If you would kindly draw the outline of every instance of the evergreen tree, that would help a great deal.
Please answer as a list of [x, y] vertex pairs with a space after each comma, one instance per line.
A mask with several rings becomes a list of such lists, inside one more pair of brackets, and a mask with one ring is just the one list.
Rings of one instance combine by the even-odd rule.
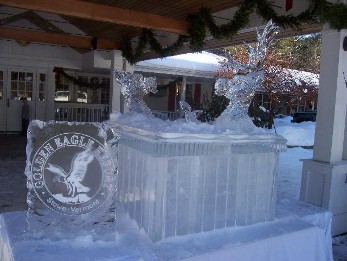
[[219, 96], [217, 95], [213, 92], [211, 100], [209, 100], [205, 94], [203, 97], [203, 113], [198, 116], [198, 119], [202, 121], [203, 122], [208, 122], [213, 121], [220, 116], [220, 115], [226, 108], [229, 103], [229, 99], [223, 96]]
[[320, 56], [322, 37], [321, 39], [321, 34], [312, 34], [310, 35], [298, 36], [289, 38], [281, 39], [277, 41], [274, 48], [274, 52], [278, 55], [279, 59], [287, 61], [287, 68], [319, 74], [320, 68]]

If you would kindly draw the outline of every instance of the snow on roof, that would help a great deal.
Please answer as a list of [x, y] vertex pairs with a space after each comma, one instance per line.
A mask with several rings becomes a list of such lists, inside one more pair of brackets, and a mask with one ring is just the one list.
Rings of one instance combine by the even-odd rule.
[[191, 76], [196, 76], [209, 78], [213, 78], [215, 74], [219, 67], [220, 63], [219, 62], [226, 58], [204, 51], [200, 53], [190, 53], [163, 58], [155, 59], [148, 60], [139, 62], [135, 65], [135, 71], [146, 72], [151, 72], [171, 74], [177, 74]]
[[[166, 74], [188, 76], [193, 76], [209, 78], [214, 78], [217, 71], [220, 67], [222, 61], [226, 59], [225, 57], [213, 54], [208, 52], [202, 51], [203, 52], [190, 53], [167, 57], [165, 58], [152, 59], [139, 62], [135, 66], [135, 71], [144, 72], [162, 73]], [[308, 84], [319, 85], [319, 74], [310, 73], [310, 72], [301, 71], [290, 69], [285, 69], [297, 80], [297, 84], [301, 85], [300, 81], [304, 81]]]
[[[309, 73], [311, 72], [302, 71], [291, 69], [285, 69], [288, 70], [290, 74], [295, 78], [293, 79], [297, 79], [298, 81], [302, 81], [306, 82], [306, 84], [314, 85], [318, 86], [319, 84], [319, 74]], [[298, 85], [301, 85], [301, 83], [298, 83]]]

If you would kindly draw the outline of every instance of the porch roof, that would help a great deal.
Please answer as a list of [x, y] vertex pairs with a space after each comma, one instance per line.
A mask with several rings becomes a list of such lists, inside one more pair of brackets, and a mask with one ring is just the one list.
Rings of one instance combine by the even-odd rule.
[[[154, 1], [132, 0], [123, 1], [101, 0], [52, 0], [48, 1], [42, 0], [31, 1], [23, 0], [0, 0], [0, 38], [15, 40], [24, 45], [31, 42], [53, 44], [72, 47], [81, 53], [96, 49], [108, 50], [121, 49], [124, 44], [123, 39], [130, 38], [134, 44], [142, 33], [142, 28], [152, 29], [156, 38], [164, 46], [175, 41], [178, 34], [183, 35], [189, 34], [191, 25], [186, 19], [189, 14], [196, 13], [202, 7], [209, 7], [216, 21], [220, 24], [230, 20], [242, 0], [168, 0]], [[250, 29], [259, 22], [262, 23], [262, 19], [254, 14], [249, 24], [249, 28], [242, 31], [231, 39], [218, 40], [208, 36], [205, 40], [204, 50], [248, 42], [255, 41], [255, 31]], [[300, 31], [291, 29], [281, 30], [281, 37], [317, 32], [321, 30], [321, 24], [305, 24]], [[277, 0], [275, 5], [281, 13], [285, 10], [285, 0]], [[159, 57], [154, 52], [147, 52], [141, 59]], [[190, 51], [188, 46], [184, 46], [177, 53], [186, 53]], [[297, 11], [293, 9], [293, 13]]]

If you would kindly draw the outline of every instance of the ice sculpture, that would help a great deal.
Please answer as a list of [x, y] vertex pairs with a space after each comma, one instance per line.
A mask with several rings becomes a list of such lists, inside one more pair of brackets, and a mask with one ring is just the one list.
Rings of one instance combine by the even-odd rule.
[[[230, 98], [229, 108], [217, 119], [215, 126], [203, 122], [198, 125], [189, 124], [196, 121], [196, 117], [187, 103], [180, 104], [185, 113], [186, 121], [159, 121], [143, 117], [143, 119], [134, 114], [123, 114], [111, 115], [109, 125], [120, 134], [119, 147], [119, 201], [125, 210], [149, 236], [155, 242], [165, 238], [202, 232], [227, 227], [249, 225], [259, 222], [270, 221], [275, 218], [276, 188], [279, 152], [285, 150], [286, 140], [280, 136], [261, 129], [256, 129], [246, 113], [255, 91], [263, 80], [263, 72], [260, 67], [265, 58], [267, 48], [277, 28], [269, 21], [262, 34], [258, 32], [258, 43], [256, 48], [249, 47], [250, 57], [248, 65], [238, 63], [229, 55], [228, 63], [237, 75], [232, 79], [219, 78], [216, 83], [216, 93]], [[131, 84], [123, 83], [131, 89]], [[122, 74], [121, 79], [128, 77]]]
[[279, 136], [259, 128], [257, 133], [247, 134], [229, 130], [218, 132], [218, 126], [202, 123], [198, 125], [193, 125], [188, 122], [176, 121], [161, 121], [155, 118], [149, 119], [145, 117], [140, 121], [138, 115], [116, 115], [112, 115], [109, 124], [120, 134], [119, 145], [119, 173], [118, 190], [119, 200], [122, 206], [126, 211], [149, 236], [154, 242], [170, 237], [203, 232], [220, 228], [247, 225], [265, 221], [270, 221], [275, 218], [276, 194], [276, 186], [279, 152], [285, 150], [286, 140]]
[[181, 108], [184, 113], [186, 121], [189, 122], [201, 123], [197, 118], [197, 116], [195, 112], [191, 110], [193, 109], [191, 107], [187, 102], [183, 101], [180, 101], [179, 103]]
[[121, 86], [121, 93], [123, 94], [125, 101], [128, 106], [129, 110], [135, 112], [142, 113], [153, 118], [153, 114], [144, 101], [144, 96], [150, 92], [155, 93], [157, 92], [157, 85], [155, 77], [144, 77], [140, 74], [126, 72], [115, 69], [114, 74], [117, 81]]
[[261, 67], [263, 64], [266, 57], [267, 50], [277, 32], [278, 27], [270, 20], [266, 25], [263, 31], [261, 32], [257, 29], [257, 39], [258, 41], [255, 48], [248, 44], [249, 56], [249, 60], [247, 64], [243, 64], [236, 61], [228, 51], [226, 55], [227, 60], [226, 65], [236, 75], [232, 78], [218, 78], [215, 84], [215, 93], [220, 96], [223, 95], [230, 100], [229, 104], [223, 113], [216, 120], [215, 124], [233, 129], [240, 130], [244, 132], [251, 132], [254, 130], [255, 126], [248, 115], [248, 109], [256, 91], [261, 85], [264, 75], [264, 73]]
[[[36, 120], [30, 123], [27, 150], [27, 162], [26, 169], [28, 193], [27, 198], [28, 208], [28, 222], [30, 231], [35, 232], [44, 230], [48, 233], [52, 231], [72, 232], [78, 229], [106, 230], [110, 231], [110, 226], [114, 227], [115, 212], [117, 172], [118, 134], [112, 131], [107, 124], [91, 123], [44, 122]], [[100, 224], [96, 228], [94, 224]]]

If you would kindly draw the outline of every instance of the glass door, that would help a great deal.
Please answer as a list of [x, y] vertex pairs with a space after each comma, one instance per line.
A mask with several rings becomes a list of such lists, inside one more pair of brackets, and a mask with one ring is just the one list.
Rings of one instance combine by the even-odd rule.
[[35, 118], [35, 97], [34, 95], [35, 91], [36, 79], [34, 71], [20, 69], [22, 70], [9, 70], [8, 75], [8, 82], [9, 82], [7, 90], [6, 123], [6, 131], [21, 131], [21, 115], [22, 103], [21, 98], [27, 98], [28, 103], [30, 107], [30, 119]]

